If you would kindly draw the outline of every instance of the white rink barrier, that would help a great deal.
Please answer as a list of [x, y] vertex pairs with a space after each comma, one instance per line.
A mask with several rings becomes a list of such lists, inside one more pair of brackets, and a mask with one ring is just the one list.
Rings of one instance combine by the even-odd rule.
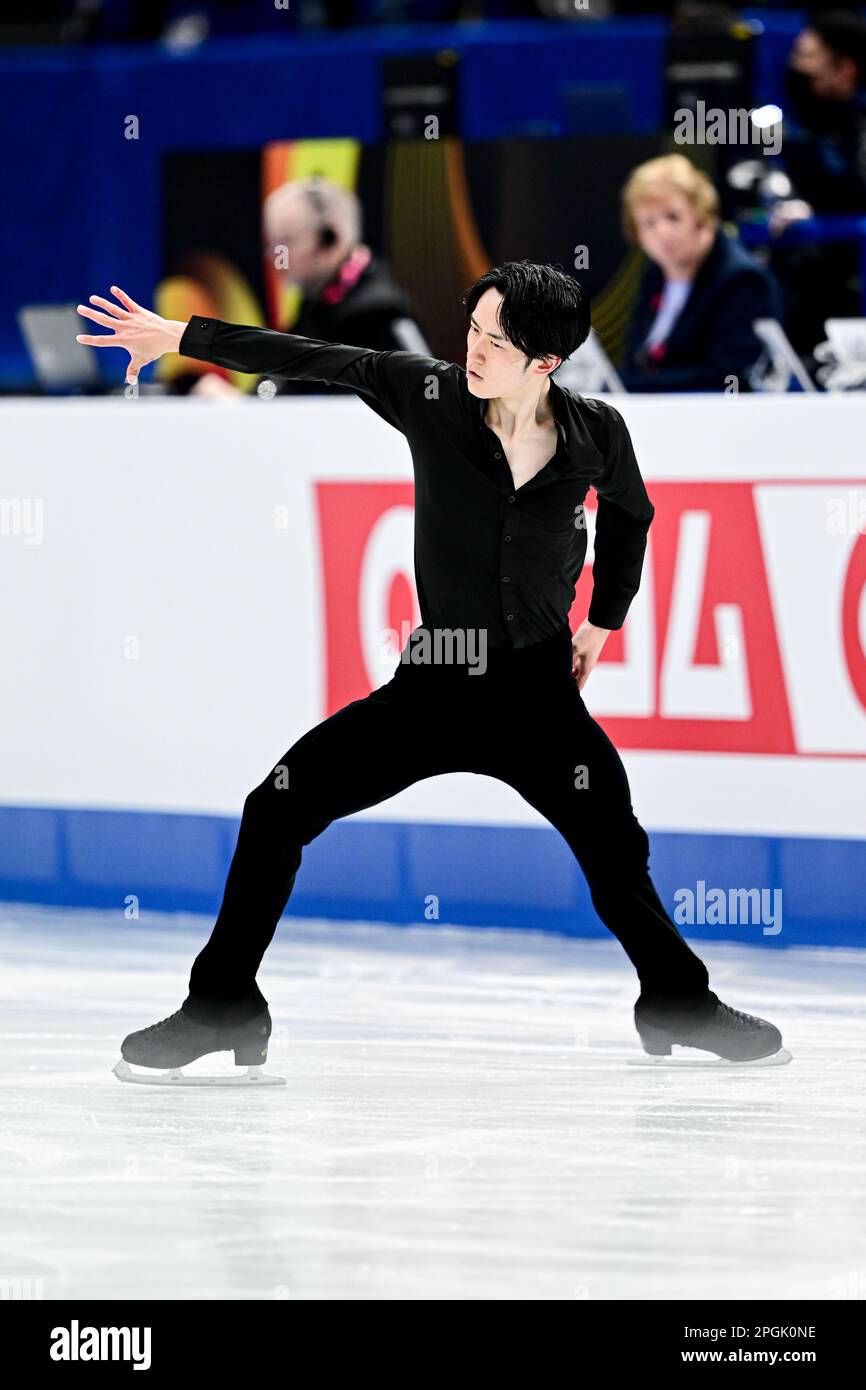
[[[156, 906], [208, 906], [218, 898], [243, 798], [303, 731], [393, 674], [381, 633], [418, 623], [412, 564], [412, 472], [405, 439], [356, 399], [206, 401], [118, 399], [1, 403], [0, 552], [3, 672], [0, 894], [45, 901], [108, 902], [124, 885]], [[624, 755], [638, 816], [651, 834], [661, 875], [744, 882], [742, 864], [787, 890], [800, 939], [859, 940], [863, 918], [851, 881], [866, 861], [866, 398], [846, 396], [618, 398], [655, 508], [642, 587], [621, 633], [613, 633], [583, 695]], [[410, 842], [421, 864], [435, 841], [447, 862], [448, 831], [460, 826], [509, 866], [505, 890], [485, 905], [457, 892], [461, 919], [580, 928], [571, 884], [576, 868], [563, 842], [513, 790], [488, 778], [457, 774], [421, 782], [387, 803], [339, 823], [310, 847], [324, 890], [308, 894], [314, 909], [420, 921], [424, 903], [384, 846]], [[547, 866], [536, 889], [510, 892], [514, 838], [561, 866], [568, 888], [551, 894]], [[594, 494], [587, 499], [589, 551], [572, 614], [574, 628], [586, 613], [591, 585]], [[393, 880], [391, 896], [352, 881], [361, 836], [369, 881]], [[166, 848], [187, 836], [187, 848], [167, 867]], [[303, 871], [290, 910], [304, 905]]]

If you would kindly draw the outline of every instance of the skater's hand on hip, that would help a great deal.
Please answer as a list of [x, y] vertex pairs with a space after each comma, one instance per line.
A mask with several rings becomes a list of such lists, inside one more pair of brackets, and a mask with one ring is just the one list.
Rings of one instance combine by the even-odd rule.
[[123, 347], [130, 353], [130, 360], [126, 373], [126, 384], [134, 384], [142, 367], [169, 351], [177, 351], [186, 323], [167, 320], [139, 305], [116, 285], [110, 289], [120, 302], [116, 303], [96, 295], [90, 295], [90, 305], [97, 305], [103, 312], [82, 303], [77, 306], [79, 314], [114, 331], [110, 334], [90, 335], [80, 334], [75, 336], [78, 342], [96, 347]]
[[593, 625], [585, 619], [580, 625], [572, 640], [572, 675], [577, 679], [578, 689], [582, 690], [596, 662], [610, 630]]

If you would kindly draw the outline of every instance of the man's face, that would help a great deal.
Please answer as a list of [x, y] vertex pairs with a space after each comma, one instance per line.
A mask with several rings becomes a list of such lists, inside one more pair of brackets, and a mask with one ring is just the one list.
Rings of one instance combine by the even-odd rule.
[[536, 387], [560, 359], [552, 356], [548, 370], [539, 359], [532, 360], [527, 367], [527, 357], [506, 338], [498, 321], [498, 315], [502, 297], [499, 291], [491, 287], [480, 298], [471, 317], [467, 337], [467, 383], [472, 394], [483, 399], [512, 396], [532, 385]]
[[796, 39], [791, 53], [790, 64], [793, 69], [808, 78], [813, 95], [821, 99], [833, 100], [846, 97], [850, 94], [851, 74], [856, 71], [856, 66], [847, 59], [838, 59], [813, 29], [805, 28]]
[[639, 200], [635, 205], [632, 213], [637, 239], [642, 250], [669, 276], [676, 276], [678, 270], [685, 270], [692, 266], [701, 249], [701, 223], [686, 196], [678, 189], [672, 188], [656, 198]]
[[282, 200], [277, 214], [265, 220], [265, 253], [269, 260], [286, 279], [306, 290], [315, 288], [329, 268], [324, 262], [307, 199], [299, 194]]

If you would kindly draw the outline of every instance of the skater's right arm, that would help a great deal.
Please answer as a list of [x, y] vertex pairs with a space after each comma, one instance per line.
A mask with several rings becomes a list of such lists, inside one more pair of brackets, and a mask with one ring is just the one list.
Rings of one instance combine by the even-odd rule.
[[196, 315], [186, 323], [165, 320], [136, 304], [117, 286], [111, 287], [121, 306], [93, 295], [90, 300], [108, 313], [79, 305], [79, 312], [114, 331], [113, 336], [78, 336], [78, 341], [98, 346], [122, 346], [131, 353], [126, 382], [134, 382], [141, 367], [168, 350], [238, 371], [341, 385], [356, 393], [379, 415], [401, 431], [413, 391], [446, 364], [422, 354], [397, 350], [374, 350], [326, 342], [289, 333], [229, 323]]
[[294, 380], [308, 380], [343, 386], [357, 395], [378, 414], [397, 429], [405, 431], [404, 421], [415, 390], [446, 364], [427, 355], [401, 350], [378, 350], [334, 343], [294, 334], [229, 323], [195, 315], [187, 326], [178, 349], [181, 354], [235, 370]]

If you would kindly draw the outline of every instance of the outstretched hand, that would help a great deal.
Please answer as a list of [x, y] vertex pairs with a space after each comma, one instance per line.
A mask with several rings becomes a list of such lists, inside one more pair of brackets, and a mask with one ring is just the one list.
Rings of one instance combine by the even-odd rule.
[[572, 639], [572, 675], [577, 679], [579, 691], [583, 689], [596, 662], [610, 630], [593, 625], [587, 620], [583, 620]]
[[120, 300], [119, 305], [97, 295], [91, 295], [89, 303], [100, 307], [104, 312], [79, 303], [78, 313], [114, 331], [110, 334], [90, 335], [76, 334], [76, 342], [97, 347], [123, 347], [130, 353], [130, 360], [126, 373], [126, 382], [131, 385], [136, 383], [141, 368], [168, 351], [176, 351], [187, 323], [167, 320], [138, 304], [117, 286], [111, 286], [111, 292]]

